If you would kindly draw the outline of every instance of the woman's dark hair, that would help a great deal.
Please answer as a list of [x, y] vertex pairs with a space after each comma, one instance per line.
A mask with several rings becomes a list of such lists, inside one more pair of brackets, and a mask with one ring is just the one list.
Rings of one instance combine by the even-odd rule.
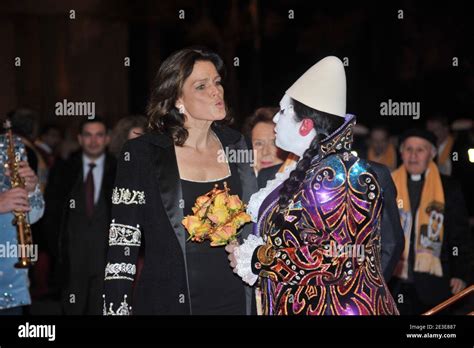
[[[156, 76], [150, 99], [147, 106], [147, 115], [149, 118], [148, 127], [151, 131], [155, 131], [170, 136], [178, 146], [182, 146], [188, 137], [188, 131], [184, 128], [185, 115], [180, 113], [175, 105], [176, 101], [181, 95], [184, 83], [191, 74], [193, 70], [195, 63], [199, 61], [207, 61], [212, 62], [223, 81], [225, 77], [225, 66], [219, 55], [205, 48], [185, 48], [174, 53], [165, 60], [161, 65]], [[225, 124], [229, 122], [231, 117], [228, 111], [226, 117], [222, 120], [216, 122]]]
[[318, 153], [320, 145], [320, 142], [330, 135], [344, 123], [344, 118], [321, 112], [292, 99], [292, 102], [295, 113], [295, 117], [298, 122], [302, 121], [304, 119], [312, 119], [316, 131], [316, 135], [312, 141], [309, 148], [303, 154], [295, 169], [291, 172], [289, 177], [283, 184], [283, 186], [280, 191], [279, 204], [279, 211], [281, 212], [288, 207], [290, 201], [293, 195], [300, 189], [302, 182], [305, 178], [306, 172], [309, 168], [312, 160]]

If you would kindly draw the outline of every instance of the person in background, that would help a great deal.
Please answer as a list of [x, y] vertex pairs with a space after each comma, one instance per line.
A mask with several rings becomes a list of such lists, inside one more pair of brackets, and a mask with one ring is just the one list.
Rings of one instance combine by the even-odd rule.
[[436, 136], [437, 140], [437, 162], [440, 173], [447, 176], [451, 176], [453, 168], [452, 158], [452, 154], [455, 141], [454, 137], [450, 133], [449, 123], [446, 117], [440, 116], [436, 116], [429, 119], [426, 124], [426, 129], [431, 132]]
[[[33, 224], [39, 220], [42, 216], [44, 211], [44, 206], [43, 195], [39, 189], [38, 178], [27, 162], [27, 154], [25, 146], [21, 141], [20, 137], [14, 136], [14, 143], [15, 152], [20, 154], [21, 158], [19, 173], [21, 177], [25, 180], [25, 188], [16, 188], [12, 189], [8, 171], [4, 168], [8, 160], [7, 152], [8, 142], [6, 137], [2, 134], [0, 140], [0, 244], [5, 246], [9, 245], [13, 246], [18, 244], [16, 227], [12, 223], [13, 217], [13, 211], [27, 212], [29, 223]], [[28, 269], [17, 269], [14, 265], [18, 260], [17, 256], [7, 257], [4, 254], [0, 259], [0, 315], [22, 315], [24, 307], [31, 304], [31, 299], [29, 291]], [[35, 236], [33, 233], [33, 241]]]
[[358, 157], [366, 159], [368, 156], [368, 147], [370, 131], [368, 127], [358, 122], [354, 127], [353, 132], [353, 138], [352, 153]]
[[[273, 178], [280, 169], [284, 161], [287, 157], [288, 153], [275, 146], [275, 131], [274, 133], [275, 124], [272, 119], [279, 110], [277, 107], [262, 107], [257, 109], [247, 121], [244, 127], [244, 133], [251, 138], [252, 145], [255, 157], [254, 170], [257, 176], [259, 188], [265, 186], [267, 181]], [[264, 176], [259, 175], [264, 171]]]
[[390, 135], [387, 128], [380, 126], [378, 126], [373, 128], [370, 134], [369, 146], [368, 153], [368, 160], [382, 164], [389, 168], [390, 171], [393, 171], [396, 167], [397, 163], [397, 159], [395, 147], [391, 144], [390, 139]]
[[390, 285], [395, 296], [401, 314], [421, 314], [462, 290], [466, 287], [466, 269], [468, 262], [468, 221], [465, 203], [459, 186], [454, 180], [441, 174], [433, 160], [436, 155], [436, 136], [427, 130], [411, 129], [403, 134], [400, 141], [400, 150], [403, 164], [391, 174], [397, 189], [397, 203], [405, 236], [405, 249], [396, 268]]
[[78, 137], [81, 150], [70, 157], [66, 162], [60, 161], [52, 168], [45, 196], [47, 202], [45, 216], [46, 229], [53, 239], [59, 241], [58, 249], [54, 253], [59, 263], [58, 273], [62, 307], [65, 314], [101, 314], [101, 298], [103, 287], [106, 251], [107, 251], [108, 224], [110, 220], [111, 201], [113, 185], [115, 179], [116, 161], [114, 157], [108, 154], [106, 150], [109, 140], [106, 123], [102, 119], [97, 118], [82, 120]]
[[147, 124], [147, 120], [145, 116], [139, 115], [131, 115], [120, 119], [113, 129], [111, 133], [111, 138], [109, 147], [109, 151], [116, 157], [118, 157], [123, 146], [127, 140], [135, 138], [144, 134]]
[[56, 152], [62, 138], [62, 133], [60, 127], [52, 123], [48, 123], [41, 128], [39, 135], [35, 142], [36, 146], [46, 160], [48, 168], [52, 167], [56, 158]]
[[19, 108], [8, 113], [8, 117], [11, 121], [13, 132], [19, 136], [26, 149], [28, 159], [30, 166], [37, 174], [41, 191], [44, 192], [48, 173], [48, 167], [45, 159], [35, 145], [34, 141], [37, 131], [37, 121], [39, 116], [36, 111], [25, 108]]

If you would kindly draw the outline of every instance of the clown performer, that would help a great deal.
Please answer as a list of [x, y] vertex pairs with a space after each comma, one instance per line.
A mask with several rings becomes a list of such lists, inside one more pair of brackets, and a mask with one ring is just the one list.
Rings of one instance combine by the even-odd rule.
[[[395, 202], [395, 191], [388, 170], [383, 166], [370, 163], [351, 153], [353, 128], [356, 122], [355, 116], [346, 114], [346, 80], [343, 64], [337, 57], [325, 57], [312, 67], [289, 88], [280, 103], [280, 112], [274, 117], [277, 146], [298, 156], [300, 161], [287, 167], [250, 199], [248, 211], [256, 221], [253, 234], [240, 246], [227, 245], [232, 268], [248, 285], [256, 285], [257, 313], [265, 315], [397, 315], [398, 311], [384, 279], [384, 273], [389, 277], [396, 265], [403, 247], [403, 232], [395, 219], [399, 218]], [[386, 224], [389, 229], [387, 233], [385, 252], [381, 248], [381, 230]], [[390, 222], [396, 223], [390, 230]]]

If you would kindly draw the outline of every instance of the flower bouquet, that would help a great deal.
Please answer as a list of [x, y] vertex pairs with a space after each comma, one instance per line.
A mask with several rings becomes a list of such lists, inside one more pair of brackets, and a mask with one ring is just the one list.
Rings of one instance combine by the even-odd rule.
[[190, 239], [195, 242], [202, 242], [209, 238], [211, 246], [222, 246], [236, 240], [238, 229], [251, 220], [249, 215], [245, 211], [245, 206], [237, 195], [230, 195], [226, 182], [224, 182], [224, 189], [219, 189], [217, 183], [212, 190], [205, 194], [198, 197], [192, 209], [194, 215], [189, 215], [184, 218], [182, 223], [190, 236], [188, 240]]

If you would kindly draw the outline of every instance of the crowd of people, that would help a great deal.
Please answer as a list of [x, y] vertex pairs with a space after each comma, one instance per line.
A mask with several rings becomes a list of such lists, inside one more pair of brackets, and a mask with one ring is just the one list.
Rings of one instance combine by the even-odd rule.
[[[76, 142], [64, 141], [62, 128], [53, 123], [44, 125], [38, 133], [37, 112], [22, 107], [8, 114], [15, 136], [15, 147], [21, 155], [21, 174], [25, 179], [25, 188], [11, 188], [6, 162], [7, 139], [0, 136], [0, 243], [17, 243], [15, 226], [11, 222], [13, 211], [27, 211], [38, 251], [37, 259], [30, 271], [15, 269], [13, 257], [0, 257], [0, 315], [30, 313], [35, 304], [46, 299], [57, 303], [58, 314], [308, 314], [330, 315], [363, 314], [421, 314], [472, 284], [473, 264], [472, 243], [474, 220], [471, 178], [473, 171], [474, 121], [450, 122], [452, 115], [433, 115], [421, 126], [396, 135], [382, 125], [373, 125], [370, 130], [361, 126], [365, 117], [346, 114], [346, 85], [344, 67], [336, 57], [327, 57], [316, 64], [285, 92], [279, 106], [261, 107], [248, 117], [240, 132], [228, 126], [230, 117], [225, 101], [222, 80], [226, 77], [221, 57], [210, 51], [184, 48], [168, 58], [160, 67], [145, 115], [131, 115], [121, 119], [111, 130], [107, 121], [99, 117], [81, 121]], [[199, 196], [226, 182], [247, 205], [252, 219], [239, 236], [239, 244], [220, 248], [189, 242], [181, 222]], [[253, 161], [220, 162], [215, 155], [226, 148], [253, 151]], [[327, 255], [323, 251], [333, 246], [362, 245], [365, 255]], [[328, 87], [327, 80], [336, 81]]]

